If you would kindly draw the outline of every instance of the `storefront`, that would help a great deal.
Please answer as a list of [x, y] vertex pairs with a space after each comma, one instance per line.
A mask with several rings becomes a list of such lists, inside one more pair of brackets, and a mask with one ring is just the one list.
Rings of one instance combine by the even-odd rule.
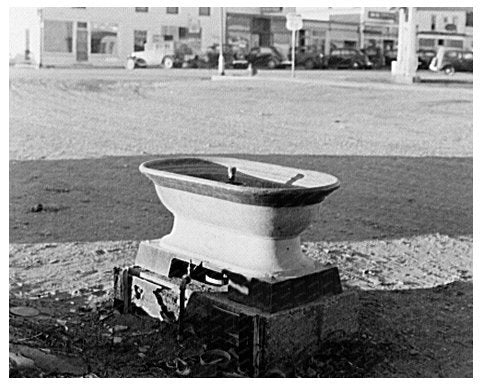
[[271, 16], [233, 13], [227, 13], [226, 18], [226, 27], [227, 43], [231, 45], [236, 49], [248, 50], [254, 47], [261, 47], [274, 46], [287, 55], [290, 47], [290, 32], [286, 28], [286, 20], [285, 16]]

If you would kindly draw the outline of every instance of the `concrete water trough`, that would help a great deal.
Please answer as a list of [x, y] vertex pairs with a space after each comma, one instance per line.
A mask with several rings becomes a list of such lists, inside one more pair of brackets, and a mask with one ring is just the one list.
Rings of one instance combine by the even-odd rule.
[[153, 181], [159, 200], [174, 216], [172, 231], [161, 238], [140, 243], [134, 266], [115, 270], [115, 301], [125, 313], [139, 308], [151, 316], [170, 322], [177, 321], [181, 337], [185, 322], [191, 323], [198, 334], [205, 336], [213, 347], [236, 350], [240, 367], [256, 377], [274, 362], [290, 361], [298, 354], [308, 355], [321, 347], [324, 340], [334, 335], [348, 336], [358, 329], [357, 314], [358, 298], [355, 292], [343, 292], [337, 267], [318, 262], [303, 253], [300, 244], [300, 235], [318, 213], [322, 201], [340, 186], [338, 179], [328, 174], [233, 158], [213, 156], [165, 158], [144, 162], [139, 170]]
[[[174, 158], [149, 161], [140, 165], [140, 171], [154, 182], [157, 194], [163, 205], [175, 216], [172, 232], [159, 240], [159, 246], [189, 260], [242, 274], [247, 277], [290, 277], [303, 275], [312, 272], [316, 267], [313, 260], [303, 254], [300, 247], [300, 235], [318, 212], [321, 202], [331, 193], [339, 187], [339, 181], [333, 176], [318, 172], [297, 169], [233, 158], [204, 157]], [[146, 266], [150, 262], [139, 260], [139, 265], [155, 270], [155, 266]]]

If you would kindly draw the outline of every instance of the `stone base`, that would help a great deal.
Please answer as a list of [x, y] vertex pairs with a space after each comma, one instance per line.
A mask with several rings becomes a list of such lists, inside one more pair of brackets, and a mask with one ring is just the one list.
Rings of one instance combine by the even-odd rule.
[[[276, 312], [268, 312], [231, 300], [223, 287], [216, 287], [195, 283], [186, 290], [185, 309], [182, 322], [191, 324], [198, 335], [203, 336], [209, 341], [209, 348], [234, 349], [239, 357], [240, 368], [254, 377], [266, 370], [308, 356], [323, 347], [323, 341], [337, 339], [345, 339], [358, 330], [358, 295], [354, 292], [346, 292], [339, 294], [322, 296], [316, 300]], [[135, 267], [115, 270], [115, 300], [119, 308], [125, 312], [129, 312], [135, 307], [140, 307], [150, 315], [165, 321], [175, 322], [179, 314], [179, 293], [180, 279], [164, 277]]]
[[392, 82], [399, 84], [408, 84], [419, 83], [421, 80], [419, 76], [412, 75], [408, 75], [392, 74]]

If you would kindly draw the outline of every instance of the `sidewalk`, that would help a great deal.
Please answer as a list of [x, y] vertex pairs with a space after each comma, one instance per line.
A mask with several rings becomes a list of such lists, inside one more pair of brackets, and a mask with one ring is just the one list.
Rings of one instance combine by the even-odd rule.
[[245, 71], [233, 70], [227, 70], [225, 76], [214, 75], [211, 79], [215, 81], [257, 81], [261, 80], [276, 81], [287, 81], [310, 85], [319, 84], [352, 88], [360, 88], [362, 85], [374, 89], [402, 89], [431, 91], [435, 88], [465, 88], [472, 93], [473, 77], [473, 73], [457, 73], [452, 76], [436, 73], [429, 71], [420, 71], [416, 74], [421, 77], [421, 82], [410, 85], [393, 83], [391, 77], [390, 71], [339, 71], [322, 70], [316, 71], [296, 71], [294, 79], [291, 76], [291, 71], [275, 70], [259, 70], [258, 74], [254, 76], [247, 76]]

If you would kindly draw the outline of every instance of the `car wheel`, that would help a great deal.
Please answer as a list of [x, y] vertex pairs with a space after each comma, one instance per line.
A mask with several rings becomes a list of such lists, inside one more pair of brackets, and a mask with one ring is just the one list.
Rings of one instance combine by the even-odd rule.
[[351, 68], [357, 70], [355, 69], [360, 69], [360, 67], [361, 67], [359, 63], [355, 61], [355, 62], [352, 63]]
[[271, 59], [267, 62], [267, 66], [269, 69], [273, 69], [276, 68], [277, 64], [275, 60]]
[[172, 57], [168, 56], [166, 56], [163, 60], [163, 64], [164, 68], [169, 69], [173, 68], [174, 64], [174, 61]]
[[125, 66], [127, 70], [133, 70], [136, 66], [136, 64], [135, 59], [129, 58], [126, 63], [126, 66]]
[[453, 66], [446, 66], [444, 69], [444, 73], [447, 75], [453, 75], [455, 72], [455, 70]]
[[313, 60], [309, 59], [305, 61], [304, 66], [305, 69], [310, 70], [314, 68], [314, 64]]

